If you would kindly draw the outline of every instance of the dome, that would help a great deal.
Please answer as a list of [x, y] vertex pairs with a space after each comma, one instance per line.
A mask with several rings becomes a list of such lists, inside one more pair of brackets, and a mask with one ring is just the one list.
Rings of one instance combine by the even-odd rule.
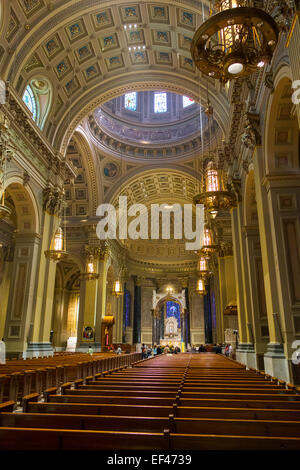
[[215, 139], [220, 130], [215, 120], [210, 121], [211, 129], [203, 108], [189, 97], [169, 92], [159, 91], [142, 91], [140, 92], [131, 92], [113, 99], [95, 110], [89, 118], [90, 127], [99, 144], [121, 151], [125, 150], [127, 154], [132, 154], [138, 157], [173, 156], [187, 154], [195, 151], [199, 151], [202, 147], [201, 134], [203, 134], [203, 146], [208, 145], [211, 139]]

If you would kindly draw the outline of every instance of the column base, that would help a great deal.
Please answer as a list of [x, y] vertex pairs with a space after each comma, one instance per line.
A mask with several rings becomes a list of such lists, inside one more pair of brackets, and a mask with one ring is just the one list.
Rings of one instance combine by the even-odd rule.
[[269, 343], [268, 346], [267, 351], [264, 355], [264, 359], [265, 371], [268, 374], [281, 380], [283, 380], [289, 383], [291, 380], [288, 361], [284, 354], [284, 349], [282, 344], [276, 343]]
[[101, 352], [101, 343], [99, 342], [95, 342], [85, 343], [81, 342], [76, 348], [76, 352], [79, 352], [88, 353], [89, 346], [90, 347], [92, 347], [94, 353], [95, 352]]
[[52, 344], [49, 342], [45, 343], [41, 342], [31, 342], [33, 343], [29, 343], [27, 350], [23, 353], [23, 357], [24, 359], [28, 358], [39, 357], [46, 357], [53, 356], [54, 352]]
[[254, 346], [252, 343], [241, 343], [236, 350], [236, 360], [250, 368], [250, 367], [258, 369], [257, 359], [257, 355], [255, 351]]

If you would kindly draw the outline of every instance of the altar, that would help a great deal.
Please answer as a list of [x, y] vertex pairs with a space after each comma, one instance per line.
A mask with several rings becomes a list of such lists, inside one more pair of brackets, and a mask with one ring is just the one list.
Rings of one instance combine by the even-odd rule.
[[184, 331], [184, 321], [183, 323], [185, 304], [185, 292], [172, 293], [172, 295], [153, 291], [153, 310], [154, 314], [153, 321], [153, 326], [154, 336], [153, 343], [163, 346], [169, 346], [173, 348], [178, 347], [182, 350], [182, 335]]
[[160, 345], [163, 346], [167, 346], [179, 347], [181, 350], [182, 342], [181, 344], [181, 339], [175, 339], [171, 338], [173, 339], [164, 339], [160, 340]]

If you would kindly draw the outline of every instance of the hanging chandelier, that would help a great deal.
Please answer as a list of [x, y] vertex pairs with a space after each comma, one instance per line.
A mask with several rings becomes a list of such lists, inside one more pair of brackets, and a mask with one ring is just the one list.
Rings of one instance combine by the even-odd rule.
[[224, 188], [223, 181], [213, 161], [210, 161], [206, 167], [205, 176], [205, 191], [199, 194], [194, 197], [194, 204], [203, 204], [207, 212], [214, 218], [215, 218], [219, 210], [228, 210], [236, 205], [236, 198], [234, 194], [228, 191], [225, 191]]
[[197, 68], [203, 73], [224, 83], [231, 79], [248, 76], [271, 61], [274, 50], [278, 41], [278, 28], [276, 22], [269, 14], [262, 10], [251, 6], [251, 0], [214, 0], [214, 10], [218, 12], [208, 18], [195, 33], [191, 46], [191, 54]]
[[119, 297], [123, 295], [124, 294], [122, 284], [120, 280], [116, 280], [113, 285], [112, 293], [114, 296]]
[[66, 241], [64, 233], [62, 228], [60, 226], [56, 231], [51, 243], [50, 250], [45, 251], [45, 256], [50, 259], [54, 261], [60, 261], [66, 258], [68, 255], [66, 251]]
[[203, 278], [199, 277], [201, 278], [197, 279], [197, 283], [195, 291], [196, 294], [201, 295], [206, 295], [205, 283]]

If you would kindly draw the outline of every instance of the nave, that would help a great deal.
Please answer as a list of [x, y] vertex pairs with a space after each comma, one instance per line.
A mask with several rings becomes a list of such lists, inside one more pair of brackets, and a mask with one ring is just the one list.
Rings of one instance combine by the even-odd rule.
[[247, 370], [244, 365], [218, 354], [193, 354], [162, 355], [132, 362], [130, 367], [122, 361], [122, 356], [110, 358], [119, 360], [119, 366], [102, 358], [103, 365], [100, 372], [47, 389], [43, 394], [32, 393], [22, 398], [22, 410], [13, 411], [14, 401], [8, 401], [0, 405], [0, 450], [7, 450], [218, 450], [300, 450], [300, 389], [254, 369]]

